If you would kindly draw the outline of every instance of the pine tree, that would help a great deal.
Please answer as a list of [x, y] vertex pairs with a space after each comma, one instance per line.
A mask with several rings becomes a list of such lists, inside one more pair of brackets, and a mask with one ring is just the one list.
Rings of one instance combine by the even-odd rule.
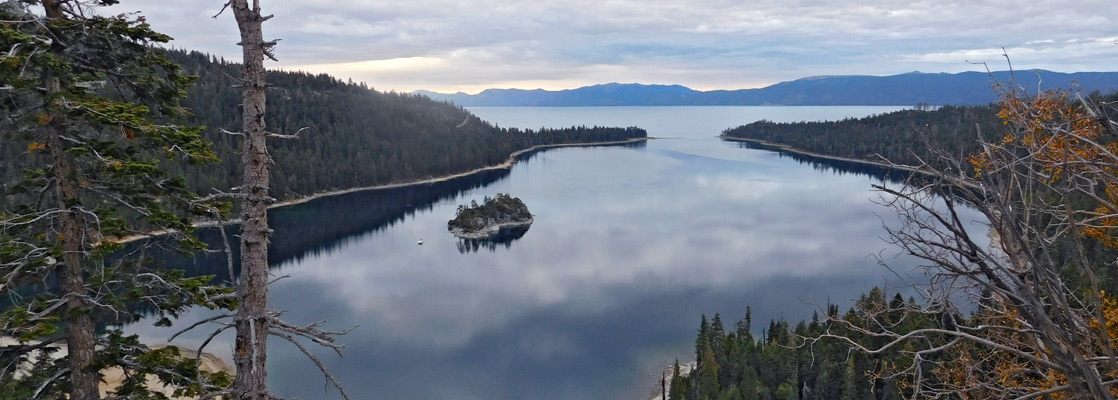
[[[18, 182], [8, 183], [0, 216], [0, 293], [7, 302], [0, 315], [0, 336], [15, 337], [21, 342], [0, 353], [0, 381], [11, 384], [32, 357], [40, 357], [33, 374], [20, 377], [32, 397], [66, 397], [80, 400], [99, 399], [100, 370], [117, 365], [129, 372], [129, 381], [115, 393], [122, 396], [142, 396], [145, 386], [137, 383], [150, 373], [193, 394], [222, 384], [194, 378], [193, 364], [175, 361], [175, 350], [153, 351], [113, 328], [97, 329], [97, 325], [139, 318], [144, 313], [157, 314], [156, 323], [166, 324], [190, 305], [229, 306], [231, 299], [224, 289], [208, 286], [209, 277], [185, 278], [181, 271], [153, 269], [140, 239], [125, 251], [121, 238], [157, 231], [167, 232], [187, 250], [201, 248], [201, 243], [189, 236], [191, 215], [211, 208], [187, 190], [181, 177], [170, 176], [161, 168], [160, 159], [177, 158], [196, 163], [215, 160], [198, 128], [169, 123], [186, 112], [177, 103], [191, 81], [150, 44], [170, 40], [138, 18], [96, 16], [92, 9], [115, 1], [40, 1], [41, 13], [32, 12], [29, 0], [0, 2], [0, 85], [5, 95], [0, 101], [0, 146], [23, 146], [27, 149], [13, 163], [25, 172]], [[41, 349], [64, 340], [68, 353], [58, 362], [47, 362]]]
[[699, 375], [699, 394], [701, 399], [717, 399], [720, 391], [720, 385], [718, 379], [720, 366], [716, 360], [715, 355], [709, 344], [705, 344], [703, 350], [703, 355], [700, 360]]
[[695, 344], [695, 360], [699, 363], [698, 367], [700, 368], [703, 360], [703, 353], [705, 346], [709, 346], [711, 331], [710, 324], [705, 314], [702, 314], [699, 332]]
[[716, 312], [710, 323], [710, 344], [716, 355], [722, 352], [722, 346], [726, 336], [724, 325], [719, 313]]
[[687, 391], [687, 379], [681, 376], [680, 371], [680, 365], [678, 359], [674, 362], [671, 380], [671, 385], [669, 393], [669, 400], [683, 400]]
[[842, 376], [841, 396], [841, 400], [856, 400], [860, 399], [859, 392], [857, 370], [854, 356], [850, 356], [847, 361], [845, 369]]
[[743, 372], [743, 375], [740, 386], [743, 400], [757, 400], [761, 389], [758, 375], [755, 369], [751, 366], [746, 366]]

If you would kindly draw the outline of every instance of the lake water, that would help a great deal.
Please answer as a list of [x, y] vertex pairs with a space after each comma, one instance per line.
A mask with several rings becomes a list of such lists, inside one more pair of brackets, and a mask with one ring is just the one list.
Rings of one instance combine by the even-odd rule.
[[[495, 171], [451, 182], [333, 197], [273, 211], [275, 273], [293, 276], [272, 286], [270, 305], [290, 310], [285, 319], [302, 324], [327, 319], [326, 326], [340, 329], [360, 325], [341, 340], [347, 346], [341, 359], [327, 351], [316, 351], [356, 399], [646, 399], [667, 363], [691, 358], [700, 314], [721, 313], [727, 324], [739, 320], [750, 305], [757, 332], [772, 319], [804, 320], [830, 300], [844, 309], [873, 285], [903, 290], [897, 272], [919, 282], [922, 273], [883, 242], [883, 224], [893, 220], [889, 210], [874, 204], [870, 185], [882, 179], [795, 160], [779, 153], [748, 148], [716, 137], [723, 129], [762, 119], [781, 121], [839, 119], [892, 111], [897, 107], [610, 107], [602, 108], [475, 108], [470, 111], [502, 126], [531, 128], [579, 125], [641, 126], [658, 139], [627, 146], [551, 149], [526, 156], [509, 171]], [[445, 230], [457, 205], [506, 192], [525, 200], [536, 221], [523, 236], [498, 243], [462, 243]], [[336, 398], [314, 367], [290, 344], [277, 340], [269, 344], [270, 387], [277, 394], [305, 399]], [[154, 342], [165, 340], [169, 331], [140, 323], [129, 328]], [[217, 274], [225, 269], [218, 256], [214, 264], [202, 259], [190, 268]], [[232, 339], [223, 335], [208, 351], [228, 356]], [[202, 333], [175, 341], [181, 345], [196, 345]], [[184, 317], [189, 322], [208, 315], [203, 309]], [[886, 257], [893, 270], [878, 265], [874, 255]]]

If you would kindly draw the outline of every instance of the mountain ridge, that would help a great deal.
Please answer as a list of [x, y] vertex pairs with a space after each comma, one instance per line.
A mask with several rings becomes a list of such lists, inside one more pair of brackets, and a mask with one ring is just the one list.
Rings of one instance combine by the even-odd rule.
[[997, 101], [997, 92], [991, 88], [998, 82], [1013, 82], [1029, 91], [1077, 88], [1085, 92], [1099, 91], [1105, 93], [1118, 92], [1118, 72], [1083, 72], [1065, 73], [1042, 70], [945, 73], [928, 73], [916, 71], [890, 76], [850, 75], [827, 75], [806, 77], [777, 83], [763, 88], [701, 91], [674, 84], [607, 83], [554, 91], [539, 89], [487, 89], [474, 95], [463, 93], [446, 94], [423, 90], [412, 92], [439, 101], [451, 102], [464, 107], [485, 106], [564, 107], [591, 106], [753, 106], [764, 105], [819, 106], [855, 105], [860, 106], [910, 106], [919, 104], [942, 105], [982, 105]]

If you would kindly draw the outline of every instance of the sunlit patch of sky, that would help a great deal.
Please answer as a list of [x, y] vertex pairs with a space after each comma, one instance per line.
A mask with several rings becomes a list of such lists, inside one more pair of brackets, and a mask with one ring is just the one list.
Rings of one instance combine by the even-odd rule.
[[[479, 91], [486, 88], [561, 89], [608, 82], [679, 84], [702, 90], [759, 87], [807, 76], [845, 74], [889, 75], [913, 71], [934, 72], [984, 71], [983, 61], [995, 69], [1006, 69], [1003, 47], [1018, 69], [1038, 68], [1064, 72], [1115, 70], [1118, 63], [1118, 3], [1105, 0], [1067, 1], [920, 1], [862, 0], [836, 3], [813, 0], [708, 1], [554, 0], [413, 1], [357, 0], [342, 3], [316, 0], [264, 0], [261, 7], [276, 17], [265, 25], [265, 36], [282, 39], [275, 53], [280, 60], [269, 67], [328, 73], [385, 90]], [[173, 46], [202, 51], [230, 59], [238, 59], [237, 32], [230, 12], [213, 19], [223, 3], [192, 0], [139, 0], [122, 2], [105, 13], [140, 11], [155, 28], [176, 38]]]

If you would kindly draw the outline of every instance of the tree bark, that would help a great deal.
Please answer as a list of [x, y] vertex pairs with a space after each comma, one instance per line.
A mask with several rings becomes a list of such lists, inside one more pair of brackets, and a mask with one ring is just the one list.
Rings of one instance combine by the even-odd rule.
[[79, 211], [73, 208], [78, 202], [78, 184], [75, 177], [73, 164], [61, 142], [59, 128], [53, 125], [49, 127], [48, 146], [55, 161], [54, 167], [56, 176], [55, 187], [59, 210], [68, 210], [60, 215], [61, 229], [59, 233], [61, 237], [63, 250], [62, 263], [55, 268], [59, 283], [59, 295], [66, 300], [66, 313], [63, 321], [65, 326], [71, 385], [70, 400], [94, 400], [100, 398], [98, 389], [100, 378], [99, 371], [91, 371], [95, 342], [94, 325], [88, 312], [89, 306], [85, 300], [86, 283], [83, 274], [83, 248], [82, 243], [86, 234], [83, 228], [82, 216]]
[[[70, 400], [99, 400], [100, 371], [91, 370], [96, 345], [94, 324], [89, 314], [89, 305], [85, 299], [86, 284], [83, 273], [84, 255], [83, 242], [86, 238], [81, 211], [74, 208], [80, 203], [78, 182], [74, 162], [61, 139], [65, 126], [58, 122], [51, 122], [46, 128], [46, 142], [54, 162], [55, 192], [58, 210], [65, 210], [60, 216], [60, 237], [63, 252], [62, 261], [55, 269], [60, 297], [65, 299], [66, 305], [63, 320], [65, 331], [70, 373]], [[41, 4], [49, 20], [59, 20], [64, 18], [60, 3], [50, 0], [42, 0]], [[52, 94], [60, 92], [60, 81], [49, 72], [43, 76], [43, 86]], [[52, 45], [52, 52], [63, 52], [58, 45]], [[48, 105], [47, 112], [61, 112]]]
[[241, 275], [238, 282], [239, 308], [235, 318], [236, 334], [234, 361], [237, 373], [233, 389], [238, 399], [267, 399], [266, 351], [269, 323], [267, 314], [268, 264], [268, 241], [270, 231], [267, 219], [267, 208], [270, 203], [269, 190], [269, 165], [271, 161], [266, 148], [265, 103], [265, 83], [263, 61], [268, 44], [263, 41], [261, 25], [264, 19], [260, 13], [258, 1], [250, 8], [246, 0], [232, 0], [230, 3], [240, 30], [244, 64], [242, 109], [243, 115], [243, 183], [240, 190], [242, 196], [241, 255]]

